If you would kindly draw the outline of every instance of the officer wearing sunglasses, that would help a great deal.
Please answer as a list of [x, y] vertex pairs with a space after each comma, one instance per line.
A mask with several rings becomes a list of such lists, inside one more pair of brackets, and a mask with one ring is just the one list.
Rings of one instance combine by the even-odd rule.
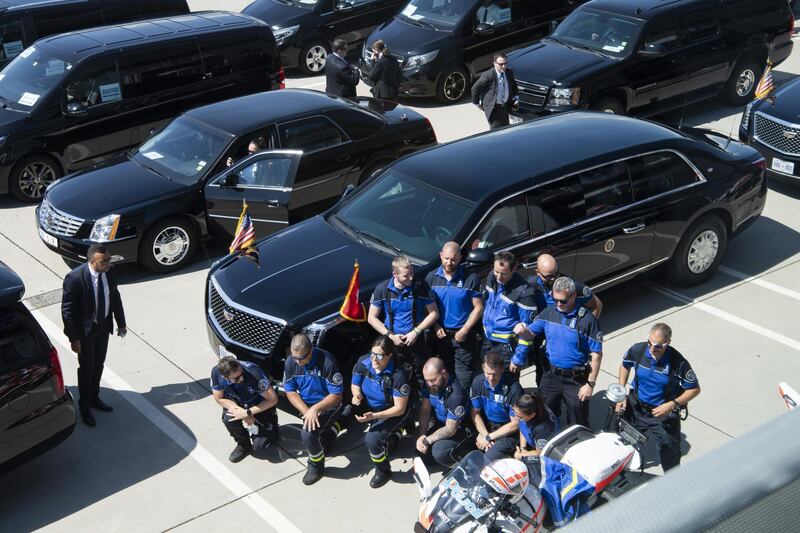
[[625, 412], [635, 427], [649, 439], [655, 439], [659, 450], [662, 469], [666, 471], [680, 464], [680, 441], [681, 429], [680, 411], [701, 392], [695, 373], [688, 361], [671, 345], [672, 331], [666, 323], [657, 323], [651, 328], [647, 342], [641, 342], [633, 345], [625, 352], [619, 371], [619, 383], [625, 386], [632, 368], [635, 374], [629, 394], [629, 400], [617, 403], [617, 412]]

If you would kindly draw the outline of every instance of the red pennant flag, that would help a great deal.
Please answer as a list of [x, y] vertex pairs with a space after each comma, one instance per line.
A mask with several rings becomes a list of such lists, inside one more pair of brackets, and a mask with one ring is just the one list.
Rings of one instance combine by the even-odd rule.
[[354, 271], [342, 305], [340, 309], [340, 315], [345, 319], [356, 322], [362, 322], [366, 321], [366, 314], [364, 306], [359, 301], [359, 289], [360, 285], [359, 276], [359, 266], [357, 260], [354, 265]]

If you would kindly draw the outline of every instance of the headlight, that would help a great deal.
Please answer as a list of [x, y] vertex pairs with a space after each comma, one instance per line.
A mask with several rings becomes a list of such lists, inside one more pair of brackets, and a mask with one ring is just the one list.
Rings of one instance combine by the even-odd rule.
[[298, 31], [300, 25], [296, 25], [284, 28], [280, 28], [274, 25], [272, 28], [276, 43], [279, 46], [283, 44], [293, 35]]
[[371, 47], [367, 44], [369, 43], [365, 40], [362, 50], [362, 57], [366, 62], [370, 62], [372, 59], [372, 52]]
[[750, 101], [745, 108], [741, 120], [741, 126], [746, 132], [749, 128], [749, 120], [753, 106], [755, 101]]
[[438, 53], [438, 49], [429, 53], [412, 56], [407, 60], [404, 70], [409, 70], [418, 68], [427, 63], [431, 62], [435, 58]]
[[553, 88], [550, 95], [549, 104], [554, 106], [577, 105], [580, 97], [580, 88]]
[[328, 330], [346, 320], [337, 312], [320, 319], [304, 327], [303, 332], [308, 335], [313, 345], [319, 346]]
[[120, 215], [112, 214], [99, 219], [94, 223], [89, 240], [96, 242], [106, 242], [114, 240], [118, 229], [120, 219]]
[[3, 147], [7, 141], [8, 135], [3, 135], [5, 136], [0, 136], [0, 147]]

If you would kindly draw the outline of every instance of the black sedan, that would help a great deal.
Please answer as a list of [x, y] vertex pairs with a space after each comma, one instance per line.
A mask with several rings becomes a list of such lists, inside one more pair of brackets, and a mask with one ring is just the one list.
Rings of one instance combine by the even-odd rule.
[[[199, 239], [215, 235], [224, 240], [231, 240], [245, 199], [258, 237], [263, 236], [327, 209], [337, 201], [348, 186], [356, 186], [384, 166], [398, 158], [437, 143], [430, 121], [410, 109], [365, 98], [355, 102], [308, 90], [285, 90], [246, 96], [191, 110], [168, 124], [165, 129], [128, 155], [58, 180], [47, 191], [36, 216], [40, 236], [47, 246], [70, 260], [84, 261], [88, 247], [95, 242], [107, 243], [114, 263], [138, 261], [156, 273], [180, 269], [191, 259]], [[267, 149], [247, 154], [255, 138]]]
[[781, 87], [764, 100], [754, 100], [745, 107], [740, 124], [739, 139], [757, 149], [767, 160], [767, 174], [782, 181], [800, 183], [800, 79], [796, 79]]
[[[523, 275], [533, 275], [536, 257], [545, 251], [558, 257], [560, 273], [582, 279], [597, 289], [606, 288], [663, 265], [671, 278], [680, 283], [695, 284], [709, 279], [721, 261], [728, 238], [758, 216], [764, 208], [767, 193], [763, 158], [754, 149], [704, 130], [682, 132], [642, 120], [593, 112], [570, 112], [486, 133], [420, 152], [395, 163], [329, 211], [260, 242], [260, 255], [272, 259], [259, 269], [253, 263], [231, 255], [210, 269], [207, 285], [206, 308], [209, 339], [214, 350], [258, 362], [277, 376], [292, 333], [306, 329], [318, 343], [343, 356], [361, 354], [370, 335], [369, 326], [343, 321], [338, 313], [356, 257], [360, 265], [361, 296], [366, 302], [375, 286], [390, 276], [392, 256], [403, 252], [417, 267], [415, 276], [423, 276], [439, 264], [438, 252], [446, 241], [455, 240], [480, 274], [487, 272], [494, 252], [508, 249], [517, 255]], [[352, 361], [341, 361], [342, 368], [352, 368]]]

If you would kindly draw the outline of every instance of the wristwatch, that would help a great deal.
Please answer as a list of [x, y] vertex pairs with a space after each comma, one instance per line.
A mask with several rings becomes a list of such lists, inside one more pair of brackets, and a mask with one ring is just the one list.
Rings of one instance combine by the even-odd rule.
[[493, 442], [494, 439], [492, 438], [490, 433], [486, 433], [488, 434], [484, 437], [486, 442]]
[[253, 416], [251, 411], [250, 408], [247, 408], [246, 410], [246, 414], [248, 417], [252, 417]]
[[424, 437], [422, 440], [423, 444], [427, 447], [430, 447], [431, 445], [432, 444], [428, 441], [427, 437]]
[[590, 387], [594, 388], [596, 384], [596, 381], [588, 381], [586, 383], [591, 386]]

